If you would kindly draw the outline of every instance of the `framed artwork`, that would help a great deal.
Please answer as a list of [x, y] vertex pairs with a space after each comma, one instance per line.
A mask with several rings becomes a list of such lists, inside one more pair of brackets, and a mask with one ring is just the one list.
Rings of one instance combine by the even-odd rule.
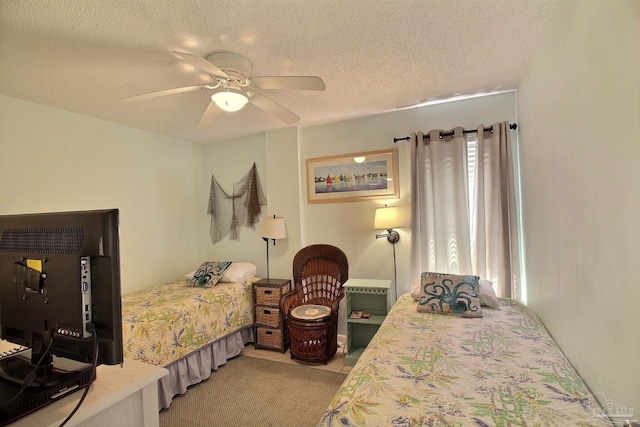
[[398, 158], [397, 149], [385, 150], [306, 159], [307, 185], [307, 203], [330, 203], [350, 201], [359, 201], [383, 198], [399, 198], [398, 167]]

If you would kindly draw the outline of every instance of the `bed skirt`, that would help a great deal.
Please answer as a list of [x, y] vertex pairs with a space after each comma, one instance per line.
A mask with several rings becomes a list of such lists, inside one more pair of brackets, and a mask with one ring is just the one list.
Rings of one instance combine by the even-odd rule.
[[174, 396], [185, 393], [188, 387], [209, 378], [209, 376], [229, 359], [240, 354], [246, 343], [253, 342], [253, 326], [249, 326], [209, 344], [195, 351], [184, 357], [165, 366], [169, 370], [169, 374], [158, 380], [158, 388], [159, 408], [164, 409], [169, 407]]

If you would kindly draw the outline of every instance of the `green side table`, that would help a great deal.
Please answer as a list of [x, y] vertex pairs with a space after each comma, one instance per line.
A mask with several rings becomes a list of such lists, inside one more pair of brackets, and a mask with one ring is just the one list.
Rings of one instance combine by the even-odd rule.
[[[350, 278], [343, 286], [346, 297], [347, 335], [347, 353], [345, 359], [345, 365], [353, 367], [383, 322], [391, 306], [390, 293], [391, 280], [357, 279]], [[371, 315], [367, 318], [359, 317], [355, 318], [351, 315], [355, 312], [367, 312]]]

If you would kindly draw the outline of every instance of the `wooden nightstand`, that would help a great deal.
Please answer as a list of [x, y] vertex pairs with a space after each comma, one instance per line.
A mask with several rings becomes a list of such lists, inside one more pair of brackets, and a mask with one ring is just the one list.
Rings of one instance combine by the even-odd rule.
[[[343, 286], [346, 294], [347, 338], [347, 353], [345, 359], [345, 365], [353, 367], [383, 322], [390, 308], [390, 280], [352, 279], [348, 279]], [[355, 311], [365, 311], [371, 314], [369, 318], [351, 318], [350, 314]]]
[[284, 324], [283, 315], [280, 310], [280, 304], [282, 299], [291, 289], [291, 282], [287, 279], [262, 279], [253, 283], [254, 295], [254, 342], [254, 348], [261, 348], [278, 350], [283, 353], [286, 351], [289, 345], [289, 339], [288, 330]]

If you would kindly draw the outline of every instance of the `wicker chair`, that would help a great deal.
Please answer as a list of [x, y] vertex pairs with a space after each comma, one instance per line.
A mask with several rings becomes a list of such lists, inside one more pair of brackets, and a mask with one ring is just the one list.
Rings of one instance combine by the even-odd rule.
[[346, 256], [343, 251], [334, 246], [323, 244], [315, 244], [302, 249], [294, 256], [293, 267], [294, 290], [284, 297], [281, 304], [281, 311], [286, 317], [286, 323], [289, 333], [291, 358], [309, 362], [321, 362], [325, 364], [337, 352], [337, 328], [339, 304], [344, 295], [342, 287], [348, 278], [348, 264]]

